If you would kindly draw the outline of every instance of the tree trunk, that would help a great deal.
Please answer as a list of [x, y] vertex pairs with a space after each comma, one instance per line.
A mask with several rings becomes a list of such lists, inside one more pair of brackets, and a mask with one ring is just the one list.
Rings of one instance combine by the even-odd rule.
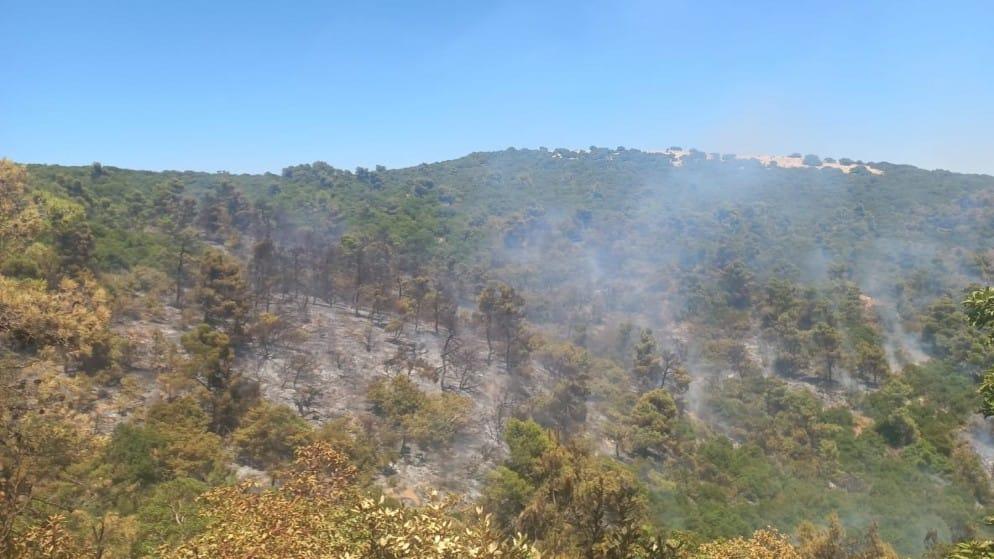
[[492, 318], [488, 315], [486, 319], [486, 338], [488, 350], [487, 362], [489, 365], [492, 361], [493, 352], [492, 341], [492, 327], [491, 329], [492, 322]]
[[186, 251], [186, 243], [181, 244], [178, 260], [175, 295], [175, 305], [177, 308], [181, 308], [182, 285]]

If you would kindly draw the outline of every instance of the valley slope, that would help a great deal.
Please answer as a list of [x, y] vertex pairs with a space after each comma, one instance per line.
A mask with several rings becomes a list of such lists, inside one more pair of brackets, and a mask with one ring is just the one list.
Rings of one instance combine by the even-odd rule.
[[[61, 393], [59, 417], [82, 426], [95, 454], [73, 457], [41, 455], [37, 494], [88, 515], [79, 524], [106, 522], [108, 513], [133, 523], [132, 540], [148, 539], [155, 530], [145, 503], [181, 482], [204, 489], [241, 478], [278, 479], [296, 450], [316, 441], [333, 443], [356, 464], [365, 489], [418, 506], [437, 488], [486, 507], [501, 534], [523, 533], [545, 551], [573, 556], [620, 537], [627, 513], [646, 534], [667, 534], [693, 542], [747, 535], [771, 525], [813, 546], [819, 527], [835, 521], [864, 541], [886, 541], [904, 556], [985, 533], [981, 520], [993, 504], [988, 423], [977, 415], [976, 386], [994, 356], [959, 304], [971, 289], [993, 282], [994, 177], [922, 170], [911, 166], [809, 157], [742, 158], [674, 148], [660, 154], [616, 147], [584, 150], [510, 149], [408, 168], [340, 170], [320, 161], [264, 175], [135, 171], [97, 164], [85, 167], [5, 164], [5, 226], [0, 247], [0, 332], [11, 381], [30, 379], [48, 395], [7, 395], [37, 402]], [[591, 542], [565, 528], [590, 514], [575, 479], [617, 479], [617, 517], [599, 519], [604, 541]], [[204, 417], [178, 442], [158, 430], [156, 417], [188, 416], [193, 408]], [[204, 527], [188, 525], [155, 536], [167, 547], [197, 536]], [[41, 506], [16, 518], [26, 526], [53, 511]], [[178, 448], [197, 448], [179, 463], [163, 458]], [[5, 418], [12, 433], [31, 425], [19, 415]], [[65, 475], [105, 491], [68, 489]], [[29, 306], [53, 316], [25, 318]], [[569, 494], [550, 506], [548, 494]]]

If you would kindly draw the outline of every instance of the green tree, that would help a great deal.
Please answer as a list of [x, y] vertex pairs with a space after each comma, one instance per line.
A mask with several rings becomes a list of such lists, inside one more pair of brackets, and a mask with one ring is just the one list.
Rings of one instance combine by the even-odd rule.
[[196, 499], [208, 490], [208, 485], [199, 480], [181, 477], [156, 485], [142, 501], [136, 513], [139, 521], [139, 529], [135, 551], [141, 556], [155, 556], [161, 547], [171, 548], [201, 532], [206, 526], [205, 519], [199, 514], [200, 508]]
[[512, 418], [507, 421], [504, 433], [504, 438], [509, 450], [508, 467], [527, 478], [535, 478], [538, 459], [552, 447], [553, 443], [543, 428], [533, 421]]
[[311, 428], [295, 411], [287, 406], [261, 402], [247, 411], [238, 428], [232, 434], [232, 441], [238, 449], [240, 458], [249, 464], [262, 469], [269, 469], [292, 459], [295, 449], [310, 442]]
[[[973, 291], [963, 302], [969, 322], [974, 327], [985, 331], [989, 343], [994, 342], [994, 288], [986, 287], [980, 290]], [[985, 373], [979, 391], [981, 398], [981, 412], [986, 417], [994, 417], [994, 368]]]
[[407, 444], [410, 433], [409, 427], [412, 419], [425, 404], [426, 396], [407, 375], [396, 375], [388, 379], [382, 379], [375, 382], [370, 386], [367, 396], [372, 406], [374, 413], [388, 420], [393, 428], [400, 431], [401, 443], [400, 450], [402, 454], [407, 452]]
[[836, 364], [841, 357], [841, 351], [842, 339], [837, 329], [826, 323], [822, 322], [817, 324], [811, 332], [812, 340], [817, 348], [824, 362], [825, 366], [824, 370], [827, 381], [831, 382], [833, 377], [833, 371]]
[[861, 341], [856, 348], [856, 368], [861, 377], [874, 383], [878, 383], [882, 378], [886, 378], [890, 371], [889, 365], [883, 348], [878, 344], [874, 344], [869, 342]]
[[525, 333], [523, 325], [525, 300], [512, 287], [506, 284], [500, 283], [487, 286], [480, 293], [478, 297], [478, 311], [483, 320], [488, 349], [488, 364], [492, 359], [494, 351], [493, 342], [495, 331], [501, 333], [504, 339], [505, 349], [505, 364], [507, 371], [511, 372], [520, 361], [523, 353], [527, 351], [524, 339]]
[[275, 245], [271, 239], [267, 237], [255, 244], [252, 250], [252, 256], [249, 268], [254, 299], [256, 307], [262, 307], [265, 312], [269, 313], [272, 296], [272, 290], [277, 277], [279, 256]]
[[664, 457], [672, 445], [673, 423], [678, 414], [677, 406], [671, 395], [664, 389], [659, 388], [649, 391], [641, 396], [632, 410], [629, 421], [631, 425], [631, 449], [634, 454], [643, 456]]
[[[994, 287], [985, 287], [981, 289], [972, 291], [962, 303], [970, 324], [974, 327], [983, 331], [988, 344], [994, 343]], [[949, 557], [956, 559], [985, 559], [994, 558], [994, 541], [974, 541], [958, 544]], [[978, 389], [980, 397], [980, 412], [987, 418], [994, 416], [994, 367], [985, 373]], [[994, 522], [994, 517], [989, 517], [985, 520], [989, 523]]]
[[577, 557], [589, 559], [634, 557], [642, 533], [641, 527], [645, 519], [645, 498], [641, 487], [633, 474], [615, 461], [594, 456], [582, 447], [557, 445], [545, 452], [538, 463], [538, 484], [517, 519], [514, 528], [537, 541], [544, 552], [552, 556]]
[[219, 250], [212, 249], [205, 252], [200, 261], [200, 279], [196, 297], [203, 310], [203, 319], [206, 324], [223, 327], [232, 336], [240, 336], [249, 311], [248, 289], [238, 261]]
[[720, 281], [721, 286], [724, 291], [728, 305], [737, 309], [745, 309], [750, 306], [752, 297], [753, 281], [753, 276], [746, 266], [740, 261], [735, 261], [723, 269]]
[[658, 386], [663, 373], [663, 366], [658, 351], [658, 346], [651, 329], [644, 328], [640, 332], [640, 337], [634, 348], [633, 373], [637, 383], [644, 389], [649, 389]]
[[104, 460], [112, 467], [115, 483], [136, 484], [146, 487], [153, 485], [169, 478], [171, 474], [162, 459], [167, 442], [164, 436], [156, 430], [143, 426], [126, 423], [116, 426], [106, 450]]
[[465, 396], [451, 393], [444, 393], [428, 396], [417, 412], [406, 420], [406, 426], [412, 437], [422, 448], [441, 447], [448, 445], [469, 425], [472, 406], [472, 401]]
[[55, 249], [60, 256], [62, 268], [70, 274], [76, 274], [89, 267], [95, 241], [91, 228], [86, 218], [85, 210], [80, 206], [71, 202], [54, 200], [45, 207], [51, 226]]
[[197, 241], [197, 232], [191, 227], [186, 227], [175, 232], [172, 237], [174, 239], [172, 256], [174, 265], [172, 267], [174, 278], [175, 289], [174, 304], [177, 308], [182, 308], [183, 302], [183, 288], [187, 280], [187, 269], [189, 261], [193, 254]]
[[876, 430], [893, 446], [899, 447], [906, 446], [916, 441], [920, 436], [919, 428], [907, 408], [903, 407], [892, 412], [881, 422], [876, 425]]
[[209, 432], [211, 418], [191, 395], [156, 403], [149, 407], [145, 420], [145, 425], [156, 432], [165, 442], [161, 455], [162, 462], [173, 476], [191, 478], [205, 482], [216, 480], [220, 476], [226, 473], [229, 459], [223, 447], [221, 438], [217, 434]]
[[202, 324], [182, 336], [182, 346], [190, 356], [185, 366], [185, 373], [206, 392], [206, 399], [211, 415], [211, 430], [225, 435], [236, 427], [240, 418], [255, 402], [259, 396], [258, 384], [245, 378], [234, 368], [234, 351], [229, 336], [223, 332], [213, 329], [208, 324]]

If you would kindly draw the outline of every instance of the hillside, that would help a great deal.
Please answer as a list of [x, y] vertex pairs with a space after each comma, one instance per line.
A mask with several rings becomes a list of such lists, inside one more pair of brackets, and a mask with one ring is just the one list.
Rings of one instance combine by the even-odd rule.
[[[29, 555], [45, 537], [102, 557], [199, 557], [196, 546], [224, 540], [225, 516], [256, 493], [237, 493], [237, 480], [256, 479], [273, 488], [252, 511], [296, 489], [315, 447], [350, 465], [346, 498], [310, 490], [296, 495], [328, 514], [317, 521], [301, 508], [300, 523], [318, 522], [352, 554], [375, 556], [338, 527], [384, 515], [440, 515], [525, 558], [524, 541], [552, 557], [721, 557], [720, 546], [786, 545], [801, 557], [942, 557], [952, 543], [991, 536], [982, 519], [994, 509], [992, 432], [976, 390], [994, 360], [982, 327], [960, 303], [974, 290], [994, 282], [994, 178], [890, 164], [814, 157], [717, 155], [675, 147], [660, 153], [593, 147], [584, 151], [511, 149], [400, 169], [336, 169], [323, 162], [287, 167], [278, 174], [250, 175], [2, 163], [0, 199], [0, 352], [4, 408], [0, 526], [4, 553]], [[434, 490], [462, 499], [450, 508], [432, 509]], [[467, 510], [479, 504], [492, 523], [470, 523]], [[825, 555], [830, 545], [845, 540], [848, 555]], [[383, 494], [382, 510], [356, 503]], [[210, 489], [224, 500], [196, 499]]]

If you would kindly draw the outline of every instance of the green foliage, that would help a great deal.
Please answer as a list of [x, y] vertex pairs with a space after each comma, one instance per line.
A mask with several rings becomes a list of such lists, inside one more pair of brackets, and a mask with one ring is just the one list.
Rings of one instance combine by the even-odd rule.
[[115, 428], [104, 458], [114, 472], [115, 481], [126, 484], [133, 483], [148, 486], [167, 479], [168, 471], [162, 459], [167, 442], [164, 436], [156, 430], [146, 427], [123, 424]]
[[380, 451], [379, 442], [372, 434], [363, 429], [354, 418], [345, 417], [329, 420], [314, 431], [313, 438], [315, 442], [324, 442], [346, 455], [361, 475], [367, 478], [372, 475], [378, 466], [382, 466], [383, 457]]
[[387, 380], [380, 380], [371, 386], [367, 395], [375, 413], [385, 417], [399, 425], [406, 417], [414, 415], [424, 404], [425, 395], [414, 383], [410, 378], [402, 375], [397, 375]]
[[506, 533], [520, 532], [534, 539], [546, 553], [580, 557], [635, 557], [644, 552], [651, 539], [641, 528], [645, 517], [645, 501], [642, 487], [632, 472], [615, 462], [592, 455], [588, 448], [570, 443], [563, 445], [551, 440], [535, 422], [510, 419], [505, 431], [505, 439], [510, 451], [508, 460], [490, 475], [484, 493], [484, 501], [497, 517]]
[[505, 428], [504, 437], [509, 449], [508, 465], [514, 471], [527, 477], [534, 476], [539, 458], [554, 445], [545, 431], [536, 422], [528, 420], [524, 421], [512, 418], [509, 419]]
[[205, 528], [206, 524], [199, 514], [200, 507], [197, 501], [198, 497], [207, 491], [208, 485], [198, 480], [181, 477], [156, 485], [143, 501], [137, 512], [137, 516], [141, 527], [134, 551], [140, 556], [153, 556], [162, 547], [173, 547], [199, 533]]
[[396, 375], [389, 379], [381, 379], [370, 386], [367, 396], [373, 407], [373, 411], [388, 421], [391, 427], [401, 431], [401, 453], [406, 452], [409, 437], [425, 447], [442, 447], [448, 445], [468, 424], [471, 404], [464, 396], [447, 393], [427, 395], [408, 377], [403, 375]]
[[[994, 288], [986, 287], [981, 290], [973, 291], [963, 303], [971, 326], [987, 331], [988, 342], [994, 342], [994, 331], [992, 327], [994, 323]], [[981, 411], [985, 417], [994, 417], [994, 368], [985, 374], [979, 389], [981, 400]]]
[[421, 408], [408, 420], [408, 425], [412, 438], [424, 447], [432, 447], [436, 448], [448, 446], [469, 424], [472, 402], [467, 398], [461, 395], [448, 393], [443, 393], [438, 395], [427, 398]]
[[157, 403], [151, 406], [146, 414], [145, 425], [154, 431], [165, 440], [166, 446], [161, 453], [161, 459], [172, 474], [178, 477], [187, 477], [202, 481], [216, 481], [225, 471], [227, 457], [220, 437], [208, 431], [211, 419], [194, 398], [188, 396], [171, 401]]
[[[477, 325], [510, 373], [521, 404], [505, 427], [509, 458], [489, 475], [483, 499], [506, 535], [522, 530], [553, 557], [659, 557], [648, 542], [672, 529], [692, 529], [698, 538], [741, 537], [742, 545], [780, 545], [775, 533], [744, 536], [770, 524], [789, 532], [803, 521], [837, 513], [853, 528], [879, 523], [880, 535], [908, 554], [922, 551], [923, 536], [933, 530], [943, 542], [972, 535], [991, 500], [988, 477], [962, 439], [962, 428], [978, 406], [974, 378], [994, 362], [994, 353], [977, 332], [992, 330], [994, 290], [975, 291], [957, 305], [968, 282], [991, 276], [991, 179], [875, 163], [884, 172], [762, 168], [758, 163], [691, 152], [677, 167], [667, 155], [595, 148], [588, 151], [508, 150], [406, 169], [341, 171], [321, 162], [286, 168], [281, 176], [139, 172], [98, 165], [76, 167], [0, 165], [0, 335], [6, 351], [35, 368], [0, 384], [19, 402], [34, 402], [15, 388], [43, 376], [43, 386], [79, 386], [79, 392], [31, 409], [4, 405], [3, 490], [16, 486], [10, 460], [23, 459], [30, 469], [0, 526], [28, 541], [75, 541], [74, 557], [97, 547], [146, 553], [215, 531], [199, 542], [223, 542], [225, 529], [251, 540], [238, 523], [239, 506], [279, 503], [327, 542], [346, 534], [369, 539], [363, 521], [382, 522], [397, 536], [410, 519], [420, 537], [459, 518], [430, 511], [394, 512], [359, 502], [319, 510], [345, 522], [328, 524], [303, 501], [224, 490], [201, 518], [193, 494], [225, 482], [231, 448], [239, 461], [275, 469], [308, 439], [332, 442], [369, 478], [411, 441], [430, 453], [459, 440], [477, 406], [470, 398], [402, 374], [373, 383], [367, 396], [376, 420], [341, 418], [312, 430], [291, 409], [258, 402], [259, 390], [241, 365], [257, 347], [277, 348], [279, 333], [253, 309], [276, 303], [291, 321], [304, 321], [313, 300], [333, 305], [347, 292], [372, 329], [391, 321], [397, 333], [417, 330], [439, 300], [435, 332], [461, 342], [472, 336], [456, 319], [475, 302]], [[207, 324], [183, 328], [182, 350], [166, 351], [154, 368], [165, 395], [141, 416], [122, 421], [107, 438], [88, 438], [85, 417], [125, 391], [145, 372], [131, 371], [119, 326], [145, 319], [189, 325], [193, 316]], [[632, 451], [613, 462], [585, 448], [585, 439], [600, 448], [607, 438]], [[994, 374], [980, 383], [983, 413], [994, 415]], [[583, 351], [538, 342], [534, 333], [573, 340]], [[77, 511], [67, 518], [42, 521], [61, 507]], [[636, 337], [631, 323], [655, 326]], [[382, 549], [417, 542], [397, 537]]]
[[918, 427], [913, 419], [907, 409], [902, 408], [895, 411], [889, 415], [881, 422], [877, 424], [876, 429], [892, 446], [906, 446], [916, 441], [919, 436], [919, 432]]
[[196, 300], [204, 309], [203, 321], [213, 326], [220, 326], [233, 335], [240, 335], [248, 313], [248, 290], [240, 264], [235, 260], [219, 250], [209, 250], [202, 256], [200, 264], [200, 279], [196, 296]]
[[651, 329], [641, 329], [639, 340], [634, 346], [633, 372], [634, 376], [638, 379], [641, 384], [650, 386], [654, 385], [658, 382], [658, 378], [662, 375], [663, 369], [658, 353], [657, 343]]
[[286, 406], [261, 402], [247, 411], [238, 428], [232, 433], [231, 440], [238, 449], [240, 458], [246, 463], [262, 469], [271, 469], [291, 459], [296, 448], [309, 442], [311, 435], [311, 428], [295, 411]]
[[191, 355], [184, 368], [187, 376], [206, 392], [205, 399], [211, 415], [211, 429], [222, 434], [230, 433], [237, 426], [241, 416], [255, 403], [259, 396], [257, 383], [244, 378], [234, 367], [234, 349], [231, 344], [231, 338], [223, 332], [214, 329], [206, 324], [201, 324], [183, 335], [181, 342], [184, 349]]
[[656, 456], [664, 456], [672, 445], [671, 434], [673, 430], [673, 422], [678, 412], [676, 404], [668, 392], [664, 389], [655, 389], [644, 394], [640, 397], [632, 411], [630, 421], [632, 428], [630, 436], [632, 452], [637, 455]]
[[521, 361], [522, 355], [527, 350], [523, 342], [524, 334], [522, 324], [523, 318], [524, 298], [511, 286], [502, 283], [495, 285], [489, 285], [481, 291], [478, 297], [478, 309], [483, 318], [488, 348], [488, 362], [494, 352], [493, 339], [498, 334], [503, 337], [505, 349], [505, 366], [508, 371], [513, 371], [515, 366]]
[[501, 465], [492, 470], [488, 475], [482, 500], [487, 510], [492, 512], [496, 517], [499, 523], [504, 526], [513, 526], [517, 518], [531, 498], [535, 488], [532, 484], [514, 469]]
[[[985, 288], [971, 292], [963, 302], [970, 324], [977, 328], [988, 329], [994, 324], [994, 288], [990, 287]], [[994, 334], [989, 334], [992, 338], [994, 341]]]

